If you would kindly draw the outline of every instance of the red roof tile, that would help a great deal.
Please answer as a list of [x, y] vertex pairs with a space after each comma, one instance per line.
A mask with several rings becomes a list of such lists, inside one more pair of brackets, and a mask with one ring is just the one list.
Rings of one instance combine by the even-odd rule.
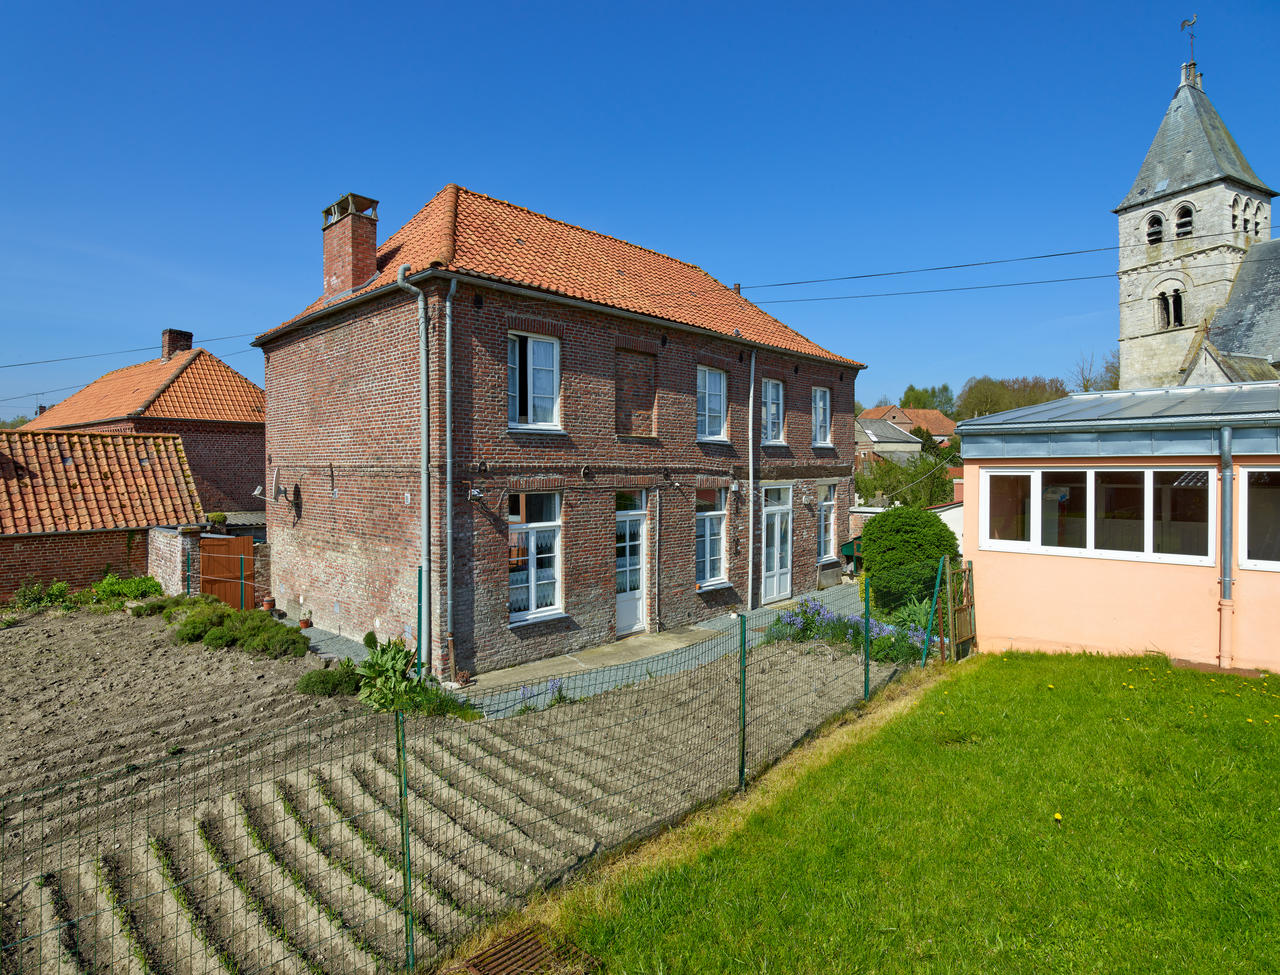
[[527, 209], [449, 184], [378, 249], [376, 276], [361, 288], [338, 299], [317, 299], [297, 316], [258, 337], [255, 343], [273, 337], [301, 318], [394, 283], [399, 266], [409, 264], [415, 272], [434, 267], [523, 286], [746, 339], [751, 342], [853, 365], [861, 364], [818, 346], [695, 266], [627, 242], [546, 217]]
[[24, 425], [21, 430], [50, 430], [89, 424], [117, 418], [137, 416], [265, 423], [265, 395], [262, 389], [204, 349], [197, 348], [177, 353], [169, 359], [154, 359], [108, 373]]
[[902, 408], [890, 405], [864, 409], [859, 415], [858, 419], [881, 419], [890, 418], [891, 422], [897, 422], [892, 419], [891, 414], [904, 414], [910, 422], [910, 427], [896, 423], [908, 431], [915, 427], [922, 427], [935, 437], [947, 437], [954, 434], [956, 423], [940, 411], [932, 409]]
[[53, 432], [0, 431], [0, 535], [149, 527], [196, 523], [204, 518], [179, 436]]

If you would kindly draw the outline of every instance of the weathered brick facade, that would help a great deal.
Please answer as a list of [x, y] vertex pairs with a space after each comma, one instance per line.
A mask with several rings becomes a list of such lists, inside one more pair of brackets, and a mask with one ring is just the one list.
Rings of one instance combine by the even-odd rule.
[[[700, 621], [747, 602], [748, 406], [752, 349], [747, 343], [463, 282], [453, 299], [454, 631], [456, 668], [482, 672], [615, 639], [615, 490], [647, 490], [647, 629]], [[286, 610], [310, 609], [318, 626], [355, 636], [375, 627], [382, 635], [413, 634], [416, 623], [419, 437], [416, 303], [407, 293], [395, 291], [348, 306], [263, 342], [266, 359], [268, 484], [275, 473], [276, 498], [267, 505], [273, 593]], [[820, 481], [837, 483], [836, 512], [846, 511], [852, 499], [849, 480], [854, 451], [854, 366], [756, 348], [756, 384], [769, 377], [785, 384], [785, 446], [757, 448], [756, 480], [794, 482], [792, 592], [805, 592], [817, 583], [817, 513]], [[561, 494], [562, 618], [510, 626], [507, 504], [512, 493], [549, 490]], [[443, 321], [447, 281], [425, 280], [429, 318], [433, 567], [427, 587], [435, 607], [434, 671], [449, 673], [444, 636], [444, 432]], [[561, 433], [507, 428], [507, 339], [512, 330], [559, 339]], [[694, 567], [694, 490], [738, 485], [728, 493], [726, 547], [728, 586], [698, 592]], [[727, 443], [699, 443], [696, 436], [696, 366], [722, 369], [727, 376]], [[811, 387], [831, 389], [832, 447], [811, 447]], [[756, 503], [756, 587], [759, 600], [761, 513]]]
[[126, 529], [0, 537], [0, 601], [10, 598], [21, 584], [31, 579], [46, 583], [65, 580], [72, 590], [82, 589], [96, 582], [109, 572], [124, 576], [146, 575], [148, 570], [148, 541], [146, 529]]

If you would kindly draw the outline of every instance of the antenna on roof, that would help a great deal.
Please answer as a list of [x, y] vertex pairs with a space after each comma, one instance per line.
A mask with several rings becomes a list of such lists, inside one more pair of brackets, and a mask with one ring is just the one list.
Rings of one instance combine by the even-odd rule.
[[1180, 30], [1185, 30], [1189, 32], [1190, 54], [1189, 62], [1195, 64], [1194, 49], [1194, 41], [1195, 37], [1194, 33], [1191, 29], [1196, 23], [1198, 15], [1194, 15], [1191, 19], [1181, 21]]

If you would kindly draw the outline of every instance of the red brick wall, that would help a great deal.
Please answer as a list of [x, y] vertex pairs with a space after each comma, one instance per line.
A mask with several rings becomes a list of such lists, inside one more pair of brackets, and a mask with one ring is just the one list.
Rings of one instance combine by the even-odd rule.
[[[747, 418], [751, 351], [732, 340], [645, 324], [598, 312], [461, 284], [454, 300], [455, 574], [455, 642], [459, 668], [481, 671], [595, 645], [615, 638], [614, 491], [621, 487], [649, 489], [649, 627], [657, 629], [708, 618], [747, 600]], [[357, 636], [377, 622], [383, 634], [397, 634], [414, 623], [417, 555], [417, 450], [416, 306], [407, 294], [372, 302], [267, 347], [268, 465], [280, 467], [279, 487], [300, 502], [268, 503], [268, 537], [273, 552], [273, 586], [283, 608], [311, 607], [317, 625]], [[793, 592], [812, 590], [816, 580], [816, 478], [839, 478], [838, 513], [851, 503], [848, 480], [854, 449], [854, 370], [759, 349], [756, 381], [766, 376], [784, 382], [787, 446], [757, 450], [757, 478], [794, 480]], [[506, 505], [510, 492], [555, 489], [562, 494], [562, 555], [565, 619], [511, 628], [508, 615]], [[513, 329], [560, 338], [562, 434], [508, 431], [506, 397], [507, 332]], [[727, 559], [731, 587], [702, 593], [695, 591], [693, 492], [699, 484], [727, 486], [736, 480], [742, 489], [729, 495]], [[620, 349], [652, 354], [655, 383], [651, 440], [618, 435], [615, 387]], [[438, 606], [442, 594], [443, 360], [436, 354], [431, 364], [433, 514], [435, 559], [430, 588]], [[712, 365], [728, 374], [728, 444], [696, 443], [696, 365]], [[810, 445], [810, 386], [832, 389], [832, 449]], [[432, 348], [442, 348], [443, 284], [429, 287]], [[436, 671], [445, 666], [437, 644]]]
[[73, 590], [84, 588], [100, 579], [108, 572], [124, 575], [146, 575], [148, 567], [148, 534], [146, 529], [126, 530], [0, 537], [0, 599], [9, 599], [19, 586], [32, 577], [42, 582], [67, 581]]
[[621, 435], [650, 436], [654, 434], [656, 357], [653, 353], [619, 348], [615, 352], [616, 432]]

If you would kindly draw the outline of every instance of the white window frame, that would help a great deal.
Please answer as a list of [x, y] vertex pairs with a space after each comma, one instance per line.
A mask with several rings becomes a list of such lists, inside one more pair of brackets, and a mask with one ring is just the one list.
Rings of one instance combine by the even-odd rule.
[[[697, 440], [701, 442], [712, 442], [721, 443], [728, 442], [727, 422], [728, 418], [727, 399], [728, 376], [724, 370], [708, 366], [697, 365], [695, 404], [697, 419]], [[707, 381], [712, 374], [720, 376], [721, 388], [719, 393], [721, 408], [718, 414], [713, 414], [709, 408], [710, 393]], [[709, 428], [712, 415], [718, 415], [720, 422], [720, 432], [714, 435], [703, 432]]]
[[529, 610], [518, 612], [510, 612], [510, 586], [508, 581], [508, 603], [509, 625], [515, 625], [563, 616], [563, 556], [562, 551], [563, 493], [558, 491], [527, 491], [520, 494], [551, 494], [555, 496], [557, 520], [553, 522], [511, 522], [509, 513], [507, 519], [508, 547], [511, 533], [534, 534], [540, 530], [555, 530], [555, 578], [556, 588], [554, 605], [547, 607], [536, 608], [536, 549], [532, 539], [526, 540], [526, 549], [529, 554]]
[[831, 430], [832, 423], [831, 406], [831, 389], [814, 385], [811, 392], [812, 424], [812, 446], [819, 447], [832, 447]]
[[[767, 378], [762, 380], [761, 399], [761, 427], [762, 445], [785, 445], [785, 389], [782, 381]], [[771, 400], [770, 393], [771, 389], [776, 389], [776, 398]], [[776, 414], [771, 421], [770, 410], [776, 406]], [[776, 436], [771, 436], [772, 428], [776, 422]]]
[[[828, 481], [826, 482], [817, 482], [816, 487], [819, 493], [818, 506], [818, 552], [817, 561], [819, 565], [829, 562], [838, 561], [836, 537], [836, 515], [839, 481]], [[827, 501], [825, 497], [829, 489], [831, 493], [831, 500]]]
[[1239, 468], [1236, 480], [1239, 486], [1237, 490], [1239, 513], [1238, 566], [1242, 569], [1263, 571], [1280, 572], [1280, 562], [1276, 561], [1247, 558], [1248, 528], [1249, 507], [1248, 502], [1248, 474], [1253, 473], [1280, 473], [1280, 466], [1252, 466]]
[[[695, 491], [695, 548], [694, 552], [695, 572], [695, 587], [697, 591], [703, 591], [728, 585], [727, 516], [729, 491], [725, 488], [716, 489], [722, 496], [720, 509], [706, 512], [697, 512]], [[719, 518], [720, 560], [720, 574], [713, 576], [698, 580], [698, 572], [704, 568], [698, 562], [696, 544], [700, 525], [706, 521]], [[709, 545], [704, 550], [704, 561], [709, 562]], [[708, 542], [712, 536], [708, 533]]]
[[[985, 551], [1010, 552], [1125, 561], [1203, 566], [1217, 565], [1216, 542], [1219, 487], [1216, 467], [1200, 465], [1117, 466], [1057, 465], [1043, 468], [1013, 467], [980, 468], [979, 521], [979, 549]], [[1208, 475], [1207, 524], [1207, 553], [1204, 557], [1154, 553], [1154, 474], [1159, 471], [1201, 471]], [[1097, 473], [1140, 472], [1144, 474], [1144, 549], [1140, 552], [1127, 552], [1095, 548], [1095, 486]], [[1044, 545], [1039, 542], [1042, 530], [1042, 474], [1046, 472], [1086, 472], [1086, 544], [1083, 549]], [[1028, 542], [990, 539], [990, 478], [1003, 475], [1029, 475], [1031, 505]]]
[[[561, 420], [561, 342], [556, 336], [513, 330], [508, 330], [507, 336], [507, 426], [511, 430], [562, 431]], [[553, 380], [555, 390], [552, 421], [548, 422], [521, 422], [511, 419], [511, 380], [512, 376], [511, 351], [511, 340], [523, 337], [530, 343], [535, 341], [551, 344], [553, 348], [554, 375]], [[533, 356], [531, 350], [526, 359], [526, 374], [525, 379], [529, 392], [531, 411], [533, 394]]]

